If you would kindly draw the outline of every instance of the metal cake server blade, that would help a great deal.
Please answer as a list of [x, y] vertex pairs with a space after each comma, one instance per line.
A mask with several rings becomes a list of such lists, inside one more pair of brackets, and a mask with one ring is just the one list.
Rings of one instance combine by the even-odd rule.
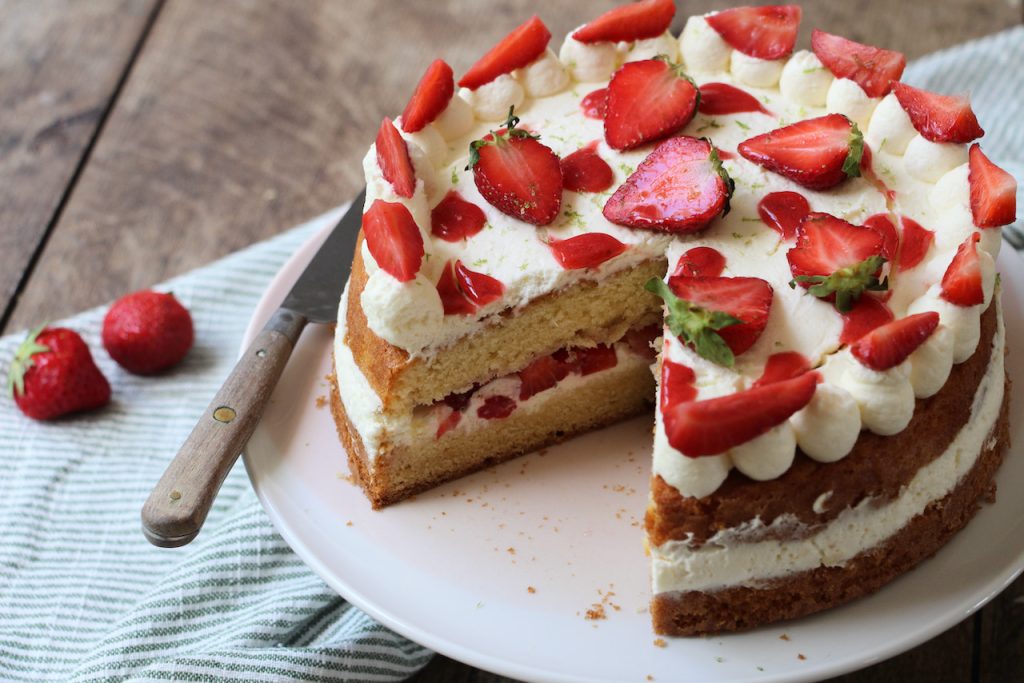
[[161, 547], [177, 547], [187, 544], [196, 537], [225, 478], [255, 429], [306, 323], [335, 323], [341, 294], [349, 275], [360, 226], [365, 193], [364, 189], [328, 236], [276, 311], [242, 356], [149, 496], [141, 512], [143, 533], [150, 542]]

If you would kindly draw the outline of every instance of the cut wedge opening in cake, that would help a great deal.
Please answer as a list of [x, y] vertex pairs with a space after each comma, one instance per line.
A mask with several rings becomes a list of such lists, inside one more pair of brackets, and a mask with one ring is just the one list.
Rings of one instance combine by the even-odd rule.
[[742, 7], [688, 18], [679, 37], [668, 31], [676, 10], [671, 0], [642, 0], [600, 15], [567, 35], [556, 55], [543, 21], [535, 15], [506, 36], [459, 80], [441, 59], [431, 63], [400, 119], [385, 118], [363, 163], [367, 186], [362, 232], [340, 308], [334, 348], [333, 414], [353, 472], [377, 509], [449, 480], [654, 408], [651, 491], [644, 524], [652, 569], [652, 618], [658, 633], [688, 635], [744, 629], [833, 607], [875, 590], [937, 551], [994, 491], [993, 477], [1007, 446], [1004, 338], [996, 263], [1002, 226], [1015, 220], [1015, 180], [986, 157], [976, 140], [984, 134], [967, 100], [901, 84], [904, 55], [814, 30], [809, 51], [795, 46], [802, 12], [798, 6]]

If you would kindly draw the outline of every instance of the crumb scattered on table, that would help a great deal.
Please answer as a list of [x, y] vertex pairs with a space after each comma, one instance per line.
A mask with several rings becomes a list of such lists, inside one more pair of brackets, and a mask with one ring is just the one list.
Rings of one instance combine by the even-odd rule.
[[664, 639], [660, 638], [655, 638], [657, 639], [654, 639], [653, 643], [656, 647], [663, 648], [667, 647], [667, 643]]
[[317, 409], [323, 409], [327, 404], [327, 397], [322, 395], [316, 397], [315, 401], [315, 405]]
[[528, 586], [527, 588], [527, 592], [531, 594], [535, 594], [537, 592], [536, 591], [535, 587], [531, 586]]

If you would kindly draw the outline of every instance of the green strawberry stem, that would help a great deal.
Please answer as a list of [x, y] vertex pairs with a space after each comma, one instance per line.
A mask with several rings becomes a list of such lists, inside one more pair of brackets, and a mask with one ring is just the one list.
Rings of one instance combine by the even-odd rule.
[[736, 361], [733, 352], [720, 335], [716, 331], [732, 325], [742, 324], [742, 321], [727, 313], [703, 308], [676, 296], [662, 279], [652, 278], [645, 283], [645, 289], [659, 296], [664, 300], [668, 313], [666, 322], [671, 332], [694, 349], [702, 357], [725, 367], [732, 367]]
[[860, 297], [864, 291], [886, 291], [888, 287], [888, 279], [879, 280], [877, 275], [886, 262], [885, 258], [879, 255], [873, 255], [853, 265], [839, 269], [828, 276], [796, 276], [789, 284], [794, 289], [798, 284], [812, 284], [807, 293], [824, 300], [835, 294], [835, 308], [842, 313], [849, 312]]
[[718, 150], [709, 138], [700, 138], [707, 142], [711, 149], [709, 160], [711, 161], [713, 170], [722, 178], [726, 186], [726, 196], [721, 215], [723, 217], [730, 212], [730, 202], [735, 189], [735, 183], [723, 165], [718, 153]]
[[7, 391], [12, 399], [19, 395], [24, 395], [24, 375], [34, 364], [33, 356], [38, 353], [50, 352], [50, 348], [36, 342], [37, 338], [48, 323], [44, 323], [29, 332], [29, 334], [16, 351], [9, 370]]
[[468, 163], [464, 170], [471, 170], [479, 161], [479, 149], [485, 146], [492, 145], [500, 147], [506, 144], [510, 139], [539, 139], [540, 136], [516, 127], [521, 120], [514, 115], [514, 105], [509, 107], [509, 112], [504, 125], [505, 130], [502, 132], [490, 131], [491, 140], [483, 139], [474, 140], [470, 145], [470, 154]]
[[864, 148], [864, 143], [863, 136], [856, 123], [851, 121], [851, 132], [849, 140], [849, 151], [842, 168], [843, 172], [849, 177], [859, 177], [861, 174], [861, 164]]

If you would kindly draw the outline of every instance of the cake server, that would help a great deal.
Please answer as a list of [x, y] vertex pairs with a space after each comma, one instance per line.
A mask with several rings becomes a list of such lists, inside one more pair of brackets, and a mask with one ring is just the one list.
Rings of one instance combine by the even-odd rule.
[[365, 194], [365, 188], [331, 232], [278, 308], [242, 356], [149, 496], [141, 512], [143, 533], [150, 542], [159, 547], [177, 547], [187, 544], [196, 537], [225, 478], [255, 429], [304, 327], [309, 323], [327, 324], [336, 322], [339, 301], [348, 276], [360, 227]]

